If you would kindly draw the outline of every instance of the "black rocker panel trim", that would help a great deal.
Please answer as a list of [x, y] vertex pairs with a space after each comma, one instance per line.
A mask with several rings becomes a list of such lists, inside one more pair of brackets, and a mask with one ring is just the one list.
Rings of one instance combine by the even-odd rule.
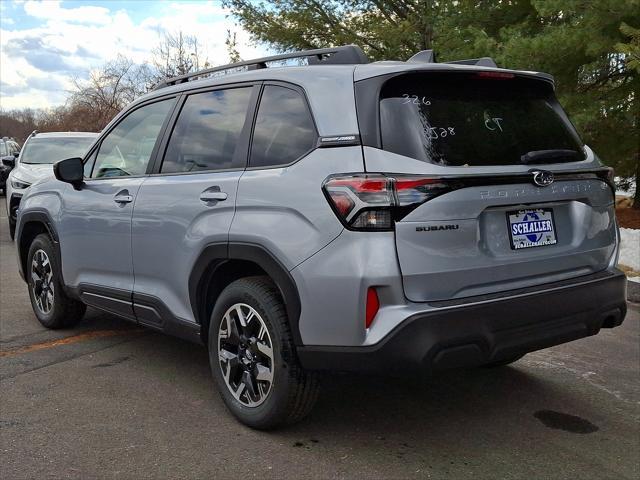
[[170, 310], [162, 300], [154, 296], [135, 292], [132, 293], [133, 309], [139, 323], [145, 326], [159, 330], [167, 334], [174, 336], [196, 343], [202, 343], [200, 335], [200, 325], [173, 315]]
[[200, 334], [200, 326], [184, 319], [174, 316], [162, 300], [154, 296], [91, 284], [81, 283], [78, 287], [71, 289], [76, 297], [88, 305], [98, 309], [118, 316], [135, 323], [161, 331], [167, 334], [188, 340], [195, 343], [201, 343]]
[[127, 290], [107, 287], [92, 284], [80, 283], [78, 286], [72, 289], [77, 297], [84, 303], [90, 306], [109, 313], [117, 315], [130, 321], [137, 322], [135, 314], [132, 305], [131, 292]]

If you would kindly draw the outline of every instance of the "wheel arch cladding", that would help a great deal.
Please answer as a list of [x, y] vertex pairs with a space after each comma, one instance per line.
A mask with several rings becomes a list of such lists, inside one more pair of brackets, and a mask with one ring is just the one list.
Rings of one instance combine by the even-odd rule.
[[211, 313], [216, 300], [224, 288], [232, 282], [240, 278], [257, 275], [266, 275], [272, 280], [278, 289], [284, 302], [289, 324], [294, 341], [297, 346], [303, 345], [298, 326], [301, 309], [300, 297], [295, 282], [283, 264], [270, 252], [260, 245], [245, 243], [219, 243], [208, 245], [199, 256], [195, 263], [189, 278], [189, 289], [190, 303], [197, 323], [203, 326], [201, 336], [205, 343]]
[[43, 233], [48, 234], [52, 240], [58, 258], [60, 258], [59, 246], [57, 233], [47, 213], [38, 211], [27, 212], [21, 216], [20, 221], [16, 230], [16, 236], [18, 251], [20, 275], [26, 283], [26, 263], [30, 245], [37, 236]]

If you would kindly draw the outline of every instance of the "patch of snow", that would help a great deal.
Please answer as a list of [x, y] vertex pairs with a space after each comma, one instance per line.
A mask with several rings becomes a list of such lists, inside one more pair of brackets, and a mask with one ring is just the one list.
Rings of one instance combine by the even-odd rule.
[[621, 228], [620, 233], [621, 237], [620, 254], [618, 263], [631, 268], [636, 271], [640, 271], [640, 229]]

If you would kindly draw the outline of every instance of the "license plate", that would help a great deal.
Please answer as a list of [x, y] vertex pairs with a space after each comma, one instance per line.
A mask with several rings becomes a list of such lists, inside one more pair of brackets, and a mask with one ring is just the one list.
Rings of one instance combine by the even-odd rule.
[[553, 245], [557, 243], [553, 213], [552, 209], [548, 208], [530, 209], [507, 212], [508, 223], [512, 249], [517, 250], [527, 248]]

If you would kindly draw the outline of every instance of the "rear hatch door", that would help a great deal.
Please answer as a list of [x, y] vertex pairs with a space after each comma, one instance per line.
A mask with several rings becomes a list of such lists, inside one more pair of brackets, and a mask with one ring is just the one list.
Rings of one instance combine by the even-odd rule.
[[[615, 252], [616, 232], [612, 192], [603, 170], [589, 149], [584, 146], [554, 96], [552, 84], [541, 79], [515, 75], [465, 71], [452, 73], [420, 72], [393, 76], [382, 83], [377, 97], [379, 108], [378, 144], [364, 147], [366, 171], [399, 176], [410, 174], [441, 179], [449, 188], [423, 203], [411, 207], [395, 224], [397, 253], [407, 299], [418, 302], [454, 299], [528, 287], [593, 273], [607, 268]], [[372, 138], [369, 131], [362, 138]]]

